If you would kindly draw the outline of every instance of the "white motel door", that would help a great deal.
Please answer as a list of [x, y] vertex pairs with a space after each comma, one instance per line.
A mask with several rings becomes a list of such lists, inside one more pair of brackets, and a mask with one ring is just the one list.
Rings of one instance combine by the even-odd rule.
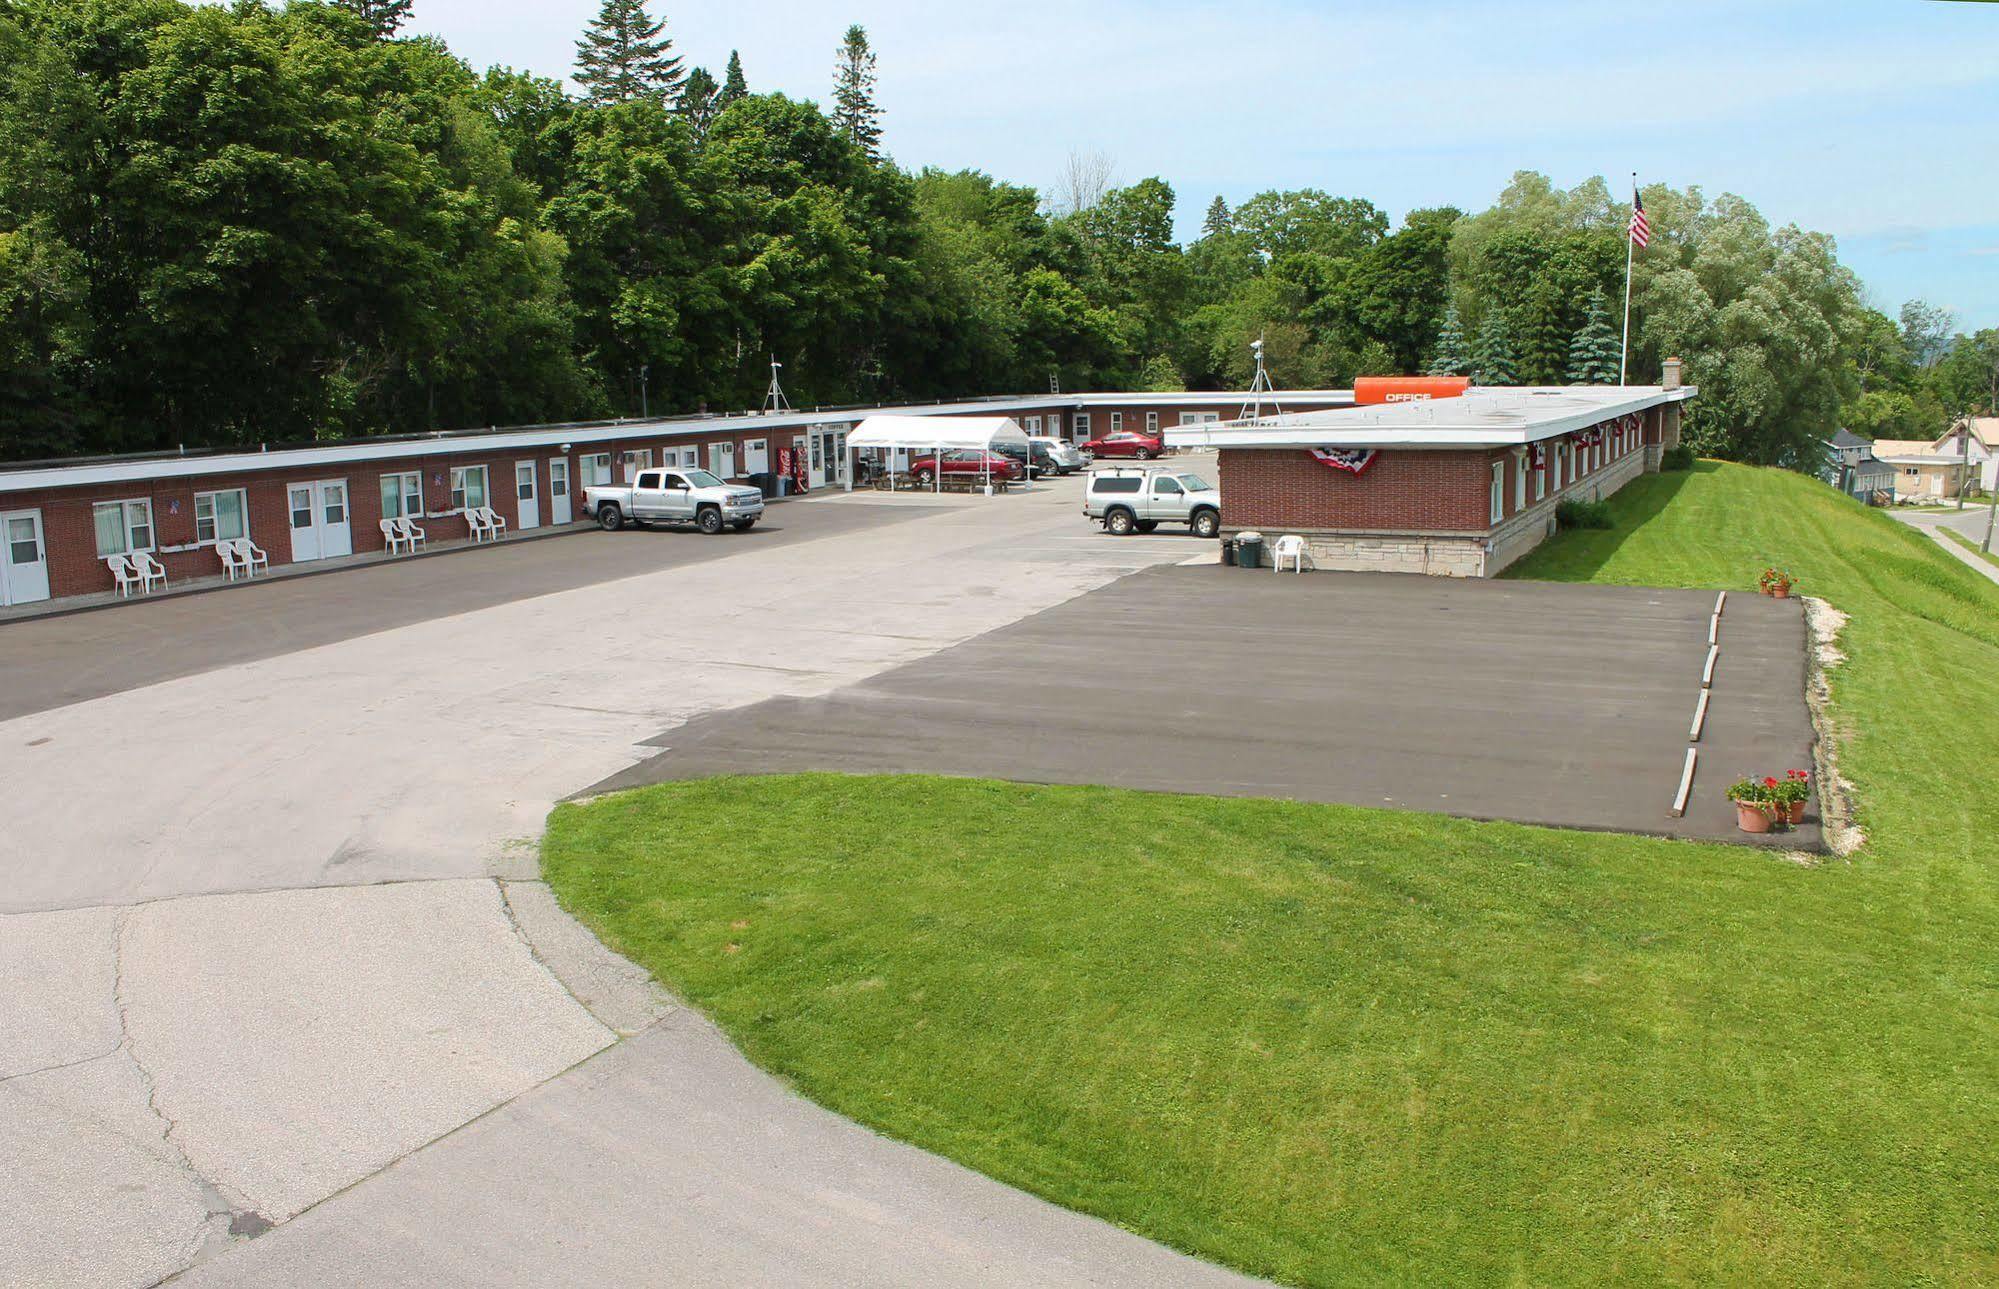
[[352, 550], [345, 481], [334, 480], [293, 485], [287, 490], [293, 561], [298, 562], [347, 556]]
[[0, 565], [0, 605], [24, 604], [48, 599], [50, 594], [46, 553], [41, 516], [37, 509], [0, 514]]
[[816, 430], [811, 430], [807, 436], [809, 454], [808, 459], [807, 484], [809, 489], [818, 489], [824, 487], [826, 482], [826, 468], [825, 453], [827, 436]]
[[567, 459], [560, 457], [549, 459], [551, 524], [562, 525], [572, 522], [573, 516], [570, 492], [569, 463]]
[[532, 461], [516, 462], [517, 530], [524, 530], [540, 527], [539, 502], [535, 467]]

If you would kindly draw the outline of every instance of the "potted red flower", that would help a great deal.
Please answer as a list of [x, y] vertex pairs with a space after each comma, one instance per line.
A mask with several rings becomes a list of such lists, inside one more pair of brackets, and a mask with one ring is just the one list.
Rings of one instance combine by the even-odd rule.
[[1800, 768], [1787, 771], [1783, 779], [1775, 781], [1771, 789], [1773, 803], [1778, 807], [1779, 817], [1788, 824], [1794, 826], [1803, 822], [1806, 802], [1810, 794], [1810, 781], [1808, 773]]
[[1779, 781], [1774, 777], [1767, 776], [1762, 778], [1746, 778], [1739, 780], [1728, 789], [1727, 796], [1736, 805], [1738, 812], [1738, 828], [1745, 833], [1769, 833], [1779, 818], [1779, 809], [1774, 796]]
[[1773, 567], [1769, 567], [1764, 570], [1759, 579], [1759, 588], [1763, 594], [1778, 598], [1788, 598], [1795, 583], [1796, 579], [1786, 571]]

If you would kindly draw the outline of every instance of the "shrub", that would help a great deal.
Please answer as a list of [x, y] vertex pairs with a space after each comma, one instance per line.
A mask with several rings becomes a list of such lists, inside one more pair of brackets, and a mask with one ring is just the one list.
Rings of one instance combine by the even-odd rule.
[[1614, 526], [1610, 506], [1602, 500], [1585, 501], [1578, 499], [1566, 499], [1557, 504], [1556, 515], [1558, 526], [1561, 530], [1578, 529], [1609, 529]]
[[1692, 447], [1680, 445], [1663, 451], [1661, 458], [1661, 469], [1668, 471], [1684, 471], [1691, 470], [1695, 459]]

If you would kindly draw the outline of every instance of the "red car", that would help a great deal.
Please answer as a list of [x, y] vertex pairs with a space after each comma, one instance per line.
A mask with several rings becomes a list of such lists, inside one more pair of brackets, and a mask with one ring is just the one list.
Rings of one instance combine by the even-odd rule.
[[[1021, 463], [1000, 454], [981, 450], [950, 450], [943, 453], [941, 473], [946, 476], [972, 476], [1017, 481], [1023, 477], [1024, 469]], [[930, 484], [940, 471], [936, 457], [927, 455], [910, 461], [909, 474], [922, 484]]]
[[1160, 455], [1165, 450], [1162, 438], [1131, 431], [1116, 431], [1083, 444], [1082, 448], [1097, 458], [1131, 457], [1143, 460]]

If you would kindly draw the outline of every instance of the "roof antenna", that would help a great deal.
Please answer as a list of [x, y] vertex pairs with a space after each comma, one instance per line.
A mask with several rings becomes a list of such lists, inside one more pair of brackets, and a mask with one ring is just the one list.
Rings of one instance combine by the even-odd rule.
[[1261, 417], [1264, 397], [1268, 395], [1275, 415], [1283, 415], [1283, 409], [1274, 396], [1274, 390], [1267, 372], [1264, 355], [1265, 347], [1264, 334], [1260, 331], [1259, 336], [1251, 345], [1255, 363], [1255, 372], [1249, 392], [1249, 401], [1245, 403], [1237, 420], [1249, 420]]
[[782, 365], [773, 355], [770, 361], [771, 377], [762, 412], [767, 415], [792, 410], [780, 385], [779, 373]]

